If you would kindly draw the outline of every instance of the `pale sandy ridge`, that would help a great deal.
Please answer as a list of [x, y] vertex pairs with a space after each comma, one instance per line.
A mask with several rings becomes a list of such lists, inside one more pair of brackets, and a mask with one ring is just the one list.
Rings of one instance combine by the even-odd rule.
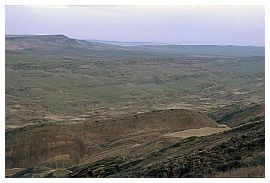
[[206, 136], [221, 132], [232, 129], [230, 128], [226, 125], [220, 125], [216, 127], [206, 127], [195, 129], [191, 129], [175, 132], [166, 134], [163, 136], [170, 137], [178, 137], [185, 138], [193, 136], [198, 136], [196, 137], [202, 136]]

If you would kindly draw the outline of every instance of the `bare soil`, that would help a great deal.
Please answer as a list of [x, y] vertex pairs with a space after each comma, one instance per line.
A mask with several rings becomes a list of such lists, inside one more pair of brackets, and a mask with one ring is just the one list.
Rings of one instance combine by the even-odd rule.
[[190, 137], [195, 136], [197, 137], [210, 135], [221, 132], [232, 129], [230, 128], [226, 126], [227, 127], [205, 127], [197, 129], [190, 129], [177, 132], [169, 133], [164, 135], [164, 136], [169, 137], [175, 137], [186, 138]]

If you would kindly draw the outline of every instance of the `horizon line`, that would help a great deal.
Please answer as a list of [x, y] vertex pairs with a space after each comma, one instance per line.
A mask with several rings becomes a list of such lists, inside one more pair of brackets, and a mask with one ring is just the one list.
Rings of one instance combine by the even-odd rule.
[[[254, 45], [245, 45], [227, 44], [189, 44], [171, 43], [167, 42], [167, 43], [162, 42], [144, 41], [126, 41], [108, 40], [101, 39], [85, 38], [78, 38], [70, 37], [64, 34], [58, 33], [60, 34], [5, 34], [5, 37], [10, 36], [64, 36], [71, 39], [82, 40], [90, 42], [93, 41], [103, 41], [110, 42], [127, 43], [153, 43], [157, 46], [231, 46], [248, 47], [260, 47], [265, 48], [265, 44], [264, 46]], [[151, 44], [147, 45], [131, 45], [134, 46], [151, 46]]]

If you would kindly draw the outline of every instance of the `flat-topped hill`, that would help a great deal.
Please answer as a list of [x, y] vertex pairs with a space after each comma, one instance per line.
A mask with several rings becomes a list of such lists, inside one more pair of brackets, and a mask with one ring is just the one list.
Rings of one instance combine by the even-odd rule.
[[[81, 40], [70, 38], [64, 35], [58, 34], [60, 35], [6, 35], [6, 50], [13, 51], [17, 50], [34, 49], [39, 49], [45, 51], [53, 51], [53, 49], [66, 50], [77, 50], [79, 51], [87, 49], [88, 50], [115, 50], [122, 51], [124, 50], [134, 54], [141, 54], [168, 55], [172, 56], [187, 55], [194, 55], [207, 56], [211, 55], [220, 56], [264, 56], [265, 52], [265, 47], [249, 46], [223, 45], [162, 45], [149, 44], [145, 45], [142, 43], [135, 46], [122, 46], [122, 44], [116, 44], [108, 42], [85, 40]], [[127, 53], [121, 53], [124, 55]]]

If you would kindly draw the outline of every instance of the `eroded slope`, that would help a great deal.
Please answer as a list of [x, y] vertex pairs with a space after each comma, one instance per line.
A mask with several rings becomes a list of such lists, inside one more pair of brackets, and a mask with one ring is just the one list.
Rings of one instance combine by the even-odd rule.
[[[211, 119], [204, 115], [190, 110], [167, 110], [163, 111], [158, 111], [119, 118], [118, 119], [96, 122], [86, 122], [78, 124], [45, 124], [7, 130], [6, 135], [6, 168], [18, 168], [36, 166], [46, 166], [54, 168], [65, 167], [77, 164], [81, 162], [92, 162], [113, 155], [123, 155], [140, 146], [142, 147], [154, 139], [164, 139], [163, 135], [169, 133], [193, 128], [210, 127], [217, 127], [218, 124]], [[156, 148], [152, 143], [145, 151], [150, 151]], [[159, 143], [156, 146], [163, 147]]]

